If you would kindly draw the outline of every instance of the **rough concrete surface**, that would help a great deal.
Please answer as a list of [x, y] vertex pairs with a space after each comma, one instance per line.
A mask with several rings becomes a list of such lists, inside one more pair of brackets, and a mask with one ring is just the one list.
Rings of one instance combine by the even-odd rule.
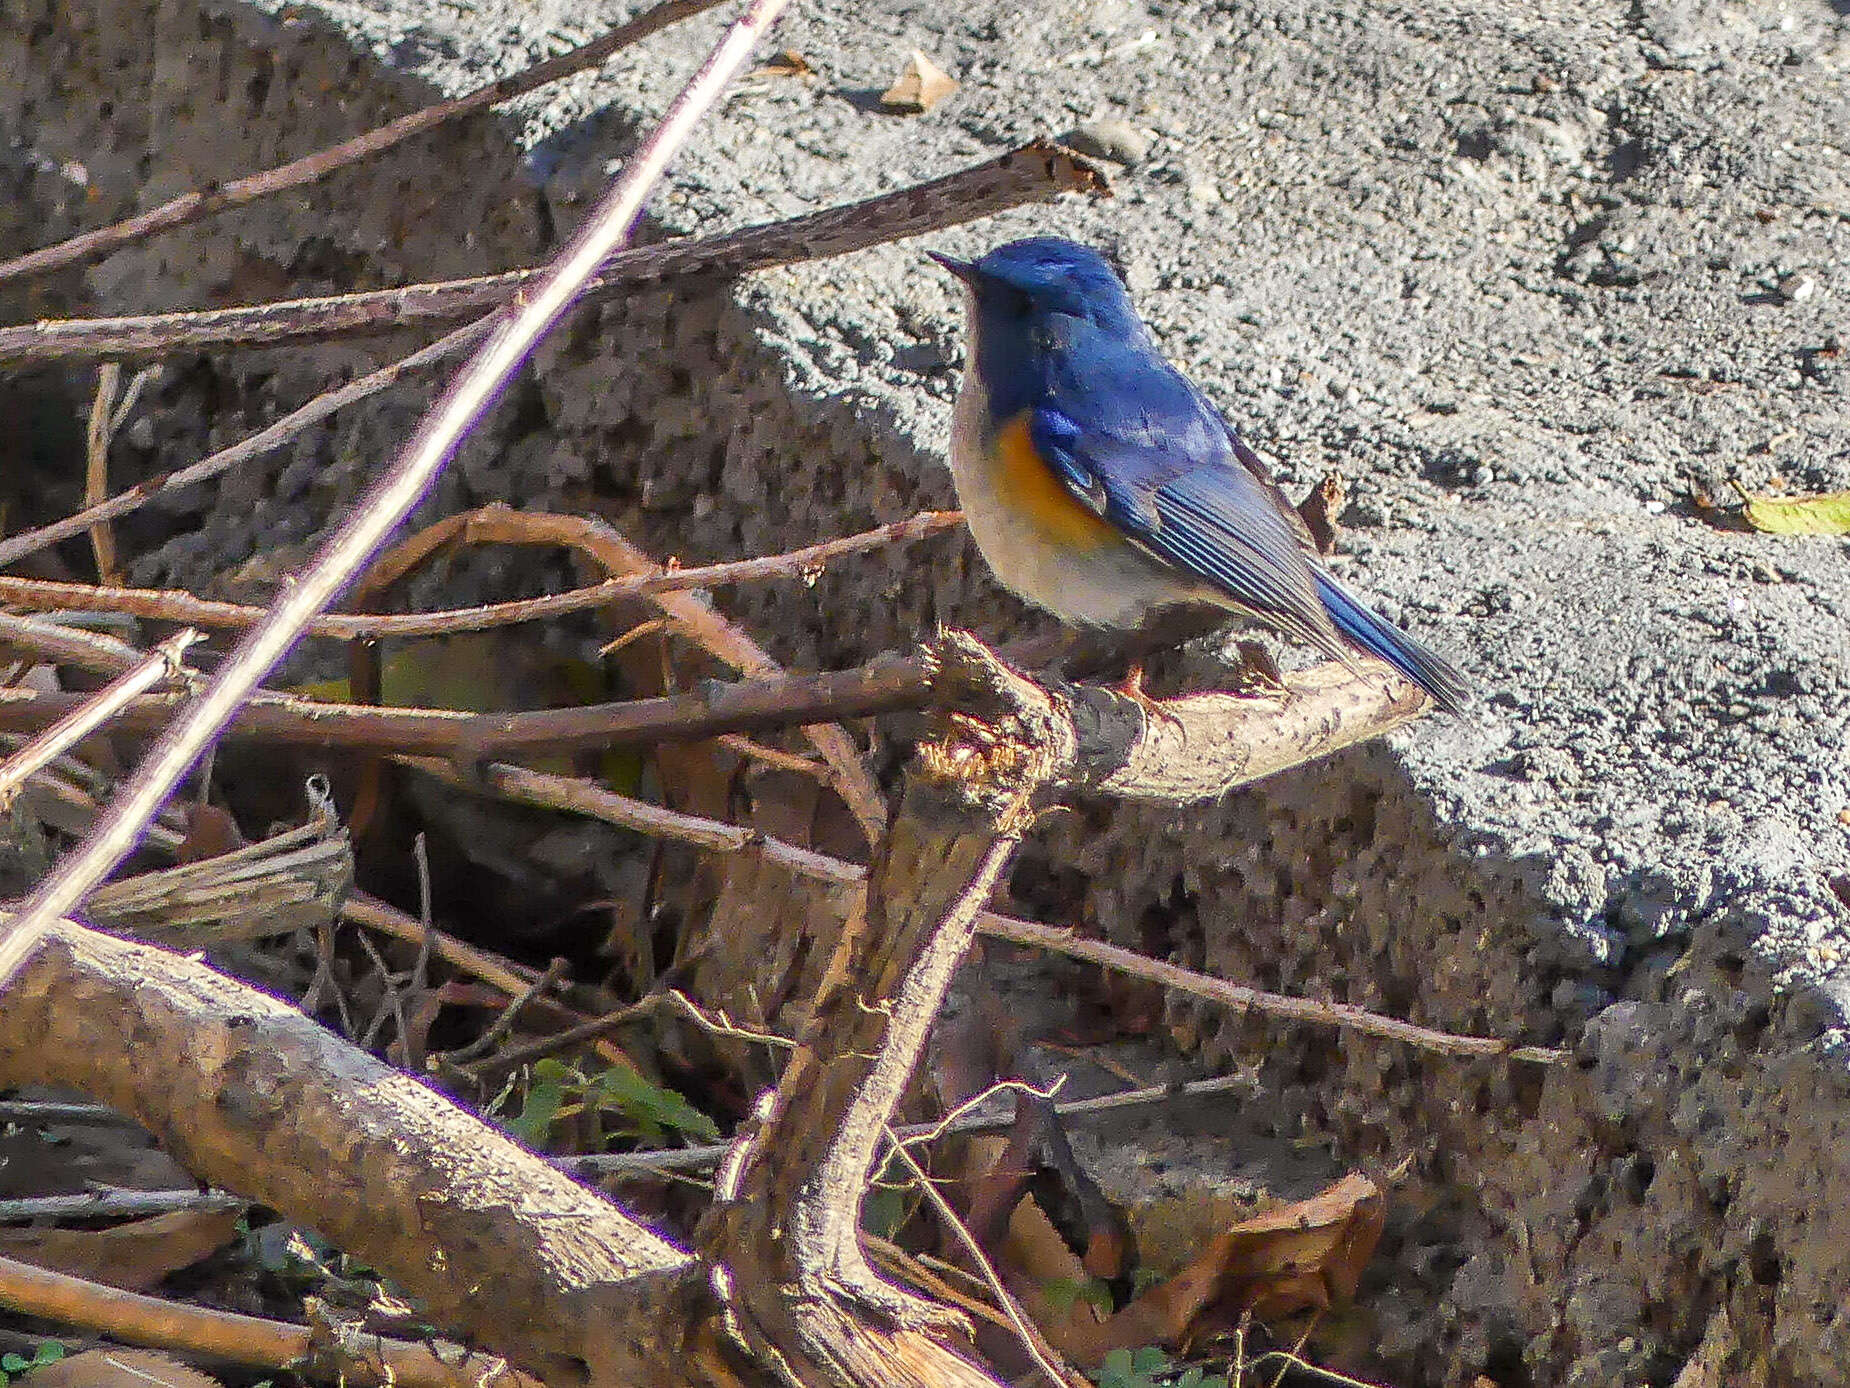
[[[1705, 1339], [1733, 1383], [1839, 1384], [1850, 1361], [1850, 1071], [1846, 1070], [1845, 906], [1850, 558], [1844, 542], [1730, 532], [1689, 502], [1736, 477], [1806, 491], [1850, 486], [1850, 8], [1840, 0], [1548, 0], [923, 3], [800, 0], [775, 37], [817, 68], [816, 78], [752, 77], [708, 123], [652, 212], [662, 231], [705, 230], [795, 213], [957, 168], [1018, 140], [1104, 118], [1128, 122], [1148, 149], [1109, 201], [1019, 211], [931, 242], [968, 255], [1012, 234], [1059, 230], [1109, 247], [1164, 344], [1299, 488], [1333, 467], [1350, 479], [1346, 572], [1480, 682], [1480, 706], [1215, 804], [1170, 813], [1099, 805], [1051, 821], [1016, 876], [1022, 901], [1259, 985], [1327, 994], [1437, 1025], [1573, 1046], [1570, 1068], [1466, 1064], [1249, 1021], [1177, 1013], [1211, 1061], [1259, 1052], [1271, 1131], [1329, 1141], [1340, 1161], [1416, 1161], [1371, 1294], [1372, 1372], [1406, 1384], [1670, 1384]], [[653, 289], [568, 329], [426, 507], [428, 515], [489, 499], [603, 510], [647, 544], [692, 560], [767, 550], [951, 500], [942, 458], [962, 326], [952, 287], [912, 243], [757, 278], [719, 301]], [[0, 170], [17, 191], [0, 229], [6, 251], [324, 143], [589, 35], [621, 7], [520, 2], [3, 0], [0, 4]], [[715, 16], [684, 24], [590, 76], [314, 189], [128, 253], [3, 308], [125, 311], [454, 275], [532, 260], [665, 104], [718, 29]], [[411, 388], [150, 519], [137, 578], [261, 591], [364, 481], [423, 398]], [[812, 589], [748, 589], [724, 603], [791, 662], [843, 662], [950, 620], [993, 633], [1031, 621], [956, 537], [839, 570]], [[168, 372], [153, 424], [126, 439], [123, 469], [172, 467], [395, 346], [369, 343], [201, 360]], [[962, 81], [929, 115], [887, 116], [873, 102], [916, 46]], [[1182, 675], [1213, 678], [1213, 654], [1194, 654]]]

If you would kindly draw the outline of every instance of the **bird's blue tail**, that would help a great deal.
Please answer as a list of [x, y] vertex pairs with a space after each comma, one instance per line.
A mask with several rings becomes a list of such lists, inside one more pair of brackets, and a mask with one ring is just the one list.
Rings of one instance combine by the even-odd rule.
[[1459, 713], [1471, 699], [1470, 685], [1452, 665], [1368, 608], [1329, 574], [1319, 569], [1314, 573], [1318, 594], [1338, 631], [1351, 643], [1387, 662], [1430, 695], [1442, 712]]

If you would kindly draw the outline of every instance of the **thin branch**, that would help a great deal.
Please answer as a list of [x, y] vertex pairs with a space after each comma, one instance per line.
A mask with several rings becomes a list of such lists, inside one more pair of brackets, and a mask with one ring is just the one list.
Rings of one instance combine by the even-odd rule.
[[978, 928], [986, 936], [1072, 957], [1223, 1005], [1237, 1012], [1256, 1011], [1287, 1020], [1319, 1024], [1404, 1043], [1426, 1051], [1453, 1056], [1495, 1058], [1542, 1064], [1564, 1064], [1569, 1053], [1553, 1048], [1517, 1045], [1501, 1039], [1452, 1033], [1392, 1018], [1353, 1005], [1287, 996], [1247, 987], [1148, 957], [1104, 941], [1083, 937], [1071, 928], [1050, 926], [995, 913], [984, 913]]
[[[759, 678], [781, 674], [784, 668], [746, 631], [703, 600], [686, 593], [657, 592], [650, 599], [681, 635], [739, 674]], [[859, 824], [870, 846], [878, 842], [887, 820], [885, 800], [848, 733], [831, 719], [801, 724], [800, 731], [831, 768], [831, 785]], [[651, 567], [647, 554], [613, 533], [594, 548], [604, 563], [638, 572]]]
[[[121, 375], [120, 362], [108, 361], [100, 366], [86, 432], [86, 504], [99, 500], [107, 492], [107, 457], [111, 436], [110, 421]], [[106, 583], [119, 583], [113, 534], [107, 525], [99, 523], [91, 528], [90, 535], [98, 575]]]
[[[613, 298], [640, 283], [696, 275], [724, 278], [829, 257], [973, 221], [1022, 204], [1049, 200], [1065, 192], [1109, 195], [1103, 172], [1081, 156], [1047, 141], [1035, 141], [985, 163], [915, 186], [806, 215], [711, 236], [673, 241], [612, 255], [585, 290], [593, 298]], [[200, 312], [54, 321], [0, 328], [0, 368], [56, 361], [165, 356], [177, 352], [277, 345], [302, 340], [399, 330], [417, 324], [446, 324], [474, 318], [530, 297], [544, 271], [524, 269], [493, 275], [347, 295], [318, 297]]]
[[131, 1124], [131, 1120], [104, 1105], [50, 1101], [0, 1101], [0, 1124], [45, 1125], [120, 1126]]
[[[908, 544], [955, 527], [962, 521], [960, 511], [925, 511], [905, 520], [775, 555], [619, 577], [544, 597], [412, 614], [323, 614], [307, 622], [306, 635], [345, 640], [453, 635], [592, 610], [621, 599], [783, 579], [806, 579], [836, 560], [893, 545]], [[114, 612], [217, 629], [245, 629], [259, 624], [267, 614], [266, 608], [199, 598], [183, 590], [135, 589], [0, 575], [0, 601], [21, 609]]]
[[807, 776], [829, 784], [833, 774], [830, 768], [812, 757], [786, 751], [757, 742], [740, 734], [725, 734], [716, 739], [719, 744], [746, 760], [760, 763], [766, 766]]
[[181, 1211], [217, 1212], [244, 1208], [249, 1202], [223, 1192], [184, 1188], [172, 1190], [113, 1189], [82, 1194], [43, 1196], [0, 1200], [0, 1222], [11, 1223], [46, 1219], [59, 1220], [144, 1217]]
[[[1464, 1057], [1495, 1057], [1541, 1064], [1561, 1064], [1567, 1053], [1551, 1048], [1516, 1045], [1498, 1038], [1463, 1035], [1403, 1021], [1348, 1004], [1317, 1001], [1246, 987], [1061, 928], [984, 910], [976, 925], [982, 935], [1086, 961], [1242, 1012], [1251, 1010], [1288, 1020], [1326, 1025], [1407, 1044], [1429, 1052]], [[447, 762], [429, 758], [397, 757], [404, 764], [456, 788], [488, 790], [518, 802], [582, 814], [641, 833], [674, 839], [709, 851], [738, 852], [749, 849], [794, 872], [834, 884], [863, 880], [866, 868], [758, 832], [636, 800], [583, 780], [493, 762], [481, 768], [481, 780], [473, 784]]]
[[555, 956], [545, 972], [524, 991], [513, 998], [481, 1035], [468, 1045], [450, 1053], [444, 1058], [451, 1063], [460, 1065], [491, 1051], [511, 1034], [525, 1008], [538, 996], [551, 989], [570, 973], [569, 961]]
[[490, 952], [460, 940], [360, 891], [349, 894], [340, 907], [341, 919], [383, 933], [421, 948], [427, 943], [433, 955], [460, 972], [476, 977], [511, 996], [519, 996], [530, 986], [538, 974]]
[[0, 646], [21, 649], [51, 662], [108, 675], [118, 675], [134, 668], [146, 657], [143, 651], [115, 637], [50, 620], [0, 612]]
[[0, 541], [0, 569], [26, 556], [84, 532], [88, 527], [126, 515], [158, 496], [204, 482], [244, 462], [274, 450], [338, 410], [391, 387], [408, 374], [439, 364], [479, 343], [493, 327], [493, 320], [483, 320], [456, 330], [411, 355], [338, 388], [325, 391], [253, 435], [176, 472], [149, 479], [109, 499], [87, 507], [69, 517]]
[[173, 677], [182, 669], [182, 656], [187, 647], [204, 638], [200, 633], [189, 628], [160, 643], [141, 663], [95, 694], [84, 696], [83, 704], [0, 764], [0, 811], [7, 809], [21, 784], [81, 742], [111, 724], [136, 696]]
[[180, 228], [272, 195], [318, 182], [340, 169], [378, 155], [404, 141], [448, 122], [519, 96], [571, 74], [602, 63], [607, 57], [671, 24], [713, 7], [720, 0], [667, 0], [585, 45], [479, 88], [463, 96], [426, 106], [363, 134], [269, 170], [192, 191], [132, 217], [0, 263], [0, 282], [83, 264], [160, 233]]
[[[237, 711], [223, 735], [300, 745], [349, 747], [447, 755], [521, 754], [539, 748], [641, 745], [829, 721], [919, 707], [930, 697], [923, 664], [903, 658], [884, 658], [853, 670], [823, 674], [792, 674], [728, 684], [715, 681], [691, 694], [507, 714], [471, 714], [454, 711], [336, 703], [278, 694], [259, 694]], [[47, 726], [83, 703], [83, 696], [0, 688], [0, 731], [32, 731]], [[179, 695], [144, 695], [123, 709], [119, 725], [132, 732], [161, 727], [179, 704]]]
[[586, 1042], [595, 1041], [657, 1012], [669, 1002], [668, 994], [651, 994], [632, 1004], [601, 1015], [581, 1024], [483, 1059], [465, 1068], [474, 1078], [480, 1081], [491, 1075], [504, 1075], [532, 1062], [558, 1053]]
[[[96, 1331], [125, 1342], [199, 1355], [258, 1368], [284, 1368], [324, 1359], [331, 1348], [313, 1328], [161, 1300], [0, 1257], [0, 1301], [13, 1311]], [[504, 1360], [455, 1351], [456, 1364], [448, 1364], [426, 1345], [366, 1336], [360, 1340], [361, 1354], [328, 1364], [344, 1381], [408, 1388], [543, 1388], [536, 1379], [510, 1369]]]
[[1061, 1360], [1058, 1352], [1030, 1321], [1020, 1304], [1004, 1284], [995, 1267], [971, 1231], [889, 1124], [885, 1130], [889, 1149], [911, 1173], [924, 1198], [977, 1267], [982, 1278], [1028, 1356], [1053, 1385], [1065, 1384], [1070, 1388], [1089, 1388], [1090, 1381], [1082, 1378]]
[[[611, 578], [656, 575], [664, 569], [607, 522], [591, 517], [516, 510], [498, 503], [443, 519], [410, 536], [381, 557], [351, 595], [353, 607], [373, 607], [387, 590], [452, 545], [494, 543], [557, 546], [573, 549], [604, 569]], [[678, 633], [735, 672], [761, 678], [781, 673], [781, 668], [749, 634], [691, 593], [653, 590], [645, 594]], [[803, 726], [802, 733], [829, 763], [833, 785], [873, 843], [884, 823], [885, 802], [845, 731], [829, 722]], [[362, 644], [355, 649], [355, 689], [377, 690], [376, 651]], [[769, 573], [790, 573], [787, 563], [772, 562]]]
[[627, 242], [646, 199], [672, 159], [788, 0], [753, 0], [733, 24], [557, 260], [445, 392], [387, 473], [262, 624], [239, 643], [203, 693], [162, 737], [76, 851], [47, 874], [0, 940], [0, 987], [11, 977], [52, 923], [66, 916], [132, 849], [145, 825], [227, 722], [299, 637], [302, 626], [347, 587], [443, 470], [462, 440], [492, 406], [534, 346], [570, 309], [601, 262]]
[[[697, 1171], [713, 1168], [728, 1152], [732, 1144], [722, 1143], [678, 1149], [611, 1154], [591, 1154], [554, 1158], [554, 1164], [577, 1175], [648, 1174], [652, 1172]], [[1055, 1105], [1054, 1113], [1064, 1120], [1136, 1107], [1254, 1090], [1253, 1080], [1243, 1076], [1226, 1076], [1188, 1082], [1178, 1086], [1156, 1085]], [[990, 1115], [968, 1114], [953, 1120], [896, 1127], [892, 1130], [902, 1143], [910, 1144], [946, 1136], [1007, 1131], [1019, 1121], [1012, 1111]]]

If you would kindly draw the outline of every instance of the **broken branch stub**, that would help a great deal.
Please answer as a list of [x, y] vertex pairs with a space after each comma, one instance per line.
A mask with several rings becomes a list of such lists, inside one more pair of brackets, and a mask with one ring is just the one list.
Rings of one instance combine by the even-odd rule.
[[912, 1074], [952, 976], [974, 933], [976, 919], [1032, 817], [1036, 800], [1072, 753], [1048, 696], [966, 634], [941, 635], [931, 654], [934, 687], [960, 710], [947, 715], [947, 733], [921, 746], [907, 775], [900, 808], [876, 852], [859, 918], [851, 922], [781, 1081], [729, 1159], [702, 1241], [728, 1326], [747, 1346], [774, 1352], [799, 1373], [846, 1384], [988, 1385], [993, 1380], [944, 1345], [946, 1333], [962, 1328], [962, 1319], [885, 1283], [868, 1267], [859, 1242], [858, 1213], [883, 1132]]

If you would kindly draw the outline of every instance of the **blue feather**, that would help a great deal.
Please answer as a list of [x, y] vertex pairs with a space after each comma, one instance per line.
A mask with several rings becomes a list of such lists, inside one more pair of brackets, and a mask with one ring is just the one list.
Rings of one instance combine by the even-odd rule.
[[1326, 571], [1315, 569], [1314, 576], [1317, 592], [1338, 631], [1352, 643], [1386, 662], [1428, 693], [1443, 712], [1458, 713], [1471, 700], [1469, 685], [1452, 665], [1368, 608]]

